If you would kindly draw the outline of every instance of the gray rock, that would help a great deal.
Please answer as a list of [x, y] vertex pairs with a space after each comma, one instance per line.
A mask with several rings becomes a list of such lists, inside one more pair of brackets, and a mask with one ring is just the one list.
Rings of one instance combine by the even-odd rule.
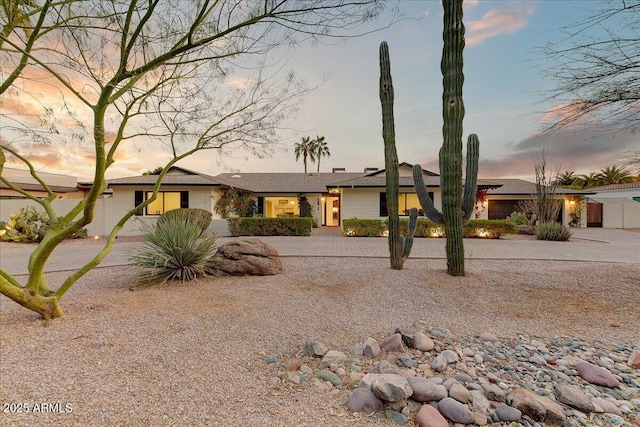
[[434, 382], [422, 377], [413, 377], [408, 380], [408, 382], [413, 391], [412, 399], [418, 402], [424, 402], [439, 401], [446, 397], [447, 397], [447, 391], [444, 386], [435, 384]]
[[496, 409], [495, 413], [500, 421], [509, 422], [516, 421], [520, 420], [522, 416], [522, 412], [515, 408], [505, 405], [499, 405]]
[[465, 388], [462, 384], [456, 382], [451, 385], [449, 392], [449, 397], [453, 398], [458, 401], [462, 403], [468, 403], [470, 396], [470, 391]]
[[506, 392], [497, 385], [495, 384], [490, 383], [486, 384], [482, 384], [482, 387], [485, 393], [485, 396], [490, 400], [498, 402], [505, 402], [506, 398]]
[[378, 369], [380, 374], [391, 374], [402, 375], [402, 371], [396, 366], [398, 365], [393, 365], [385, 360], [382, 360], [379, 365]]
[[363, 412], [368, 414], [384, 410], [384, 403], [370, 390], [366, 388], [356, 388], [350, 395], [347, 405], [350, 411], [355, 412]]
[[328, 352], [328, 348], [320, 342], [314, 341], [307, 341], [304, 346], [305, 352], [308, 356], [317, 357], [322, 357]]
[[367, 338], [363, 344], [363, 355], [366, 357], [370, 357], [374, 358], [380, 355], [381, 350], [380, 346], [377, 341], [373, 338]]
[[[594, 405], [596, 412], [601, 412], [622, 416], [622, 412], [619, 407], [614, 404], [614, 403], [604, 399], [597, 398], [590, 399]], [[598, 411], [598, 408], [602, 410]]]
[[576, 363], [575, 367], [581, 377], [585, 380], [592, 384], [600, 385], [613, 388], [615, 387], [619, 387], [619, 382], [611, 372], [604, 368], [595, 365], [585, 361]]
[[251, 275], [261, 276], [278, 274], [282, 272], [282, 264], [277, 251], [271, 246], [256, 238], [250, 237], [241, 237], [225, 243], [219, 247], [210, 265], [216, 275], [234, 275], [238, 276]]
[[414, 368], [418, 366], [418, 363], [412, 358], [408, 355], [403, 353], [398, 355], [396, 362], [399, 366], [401, 366], [409, 368]]
[[331, 350], [326, 353], [322, 359], [321, 363], [321, 367], [327, 367], [335, 365], [338, 366], [344, 364], [347, 360], [347, 356], [342, 352], [334, 350]]
[[498, 340], [498, 338], [494, 335], [490, 333], [485, 332], [485, 333], [480, 334], [479, 338], [483, 341], [488, 342], [497, 342]]
[[343, 381], [334, 373], [330, 371], [326, 370], [321, 370], [315, 375], [320, 379], [330, 382], [333, 386], [338, 388], [342, 387], [343, 383]]
[[530, 363], [532, 363], [541, 366], [547, 365], [547, 362], [545, 358], [539, 354], [537, 354], [537, 353], [533, 355], [528, 359]]
[[457, 353], [455, 351], [451, 350], [445, 350], [441, 352], [441, 356], [442, 354], [449, 365], [450, 364], [455, 363], [459, 361], [459, 357]]
[[555, 390], [556, 396], [560, 402], [579, 410], [583, 412], [593, 412], [595, 409], [590, 399], [577, 387], [566, 384], [559, 384]]
[[385, 413], [386, 418], [390, 419], [399, 425], [404, 425], [408, 422], [408, 418], [403, 414], [399, 412], [392, 410], [386, 410]]
[[414, 335], [414, 345], [417, 350], [424, 351], [430, 351], [434, 349], [435, 345], [432, 339], [428, 336], [421, 332], [419, 332]]
[[430, 367], [435, 371], [437, 372], [441, 372], [445, 370], [446, 369], [448, 364], [446, 359], [444, 355], [441, 353], [430, 363]]
[[371, 388], [374, 394], [383, 400], [390, 402], [402, 401], [405, 400], [413, 394], [413, 391], [408, 382], [405, 378], [399, 375], [391, 374], [381, 374], [376, 376], [374, 380], [371, 384]]
[[448, 397], [441, 400], [438, 404], [438, 411], [446, 418], [455, 423], [470, 424], [474, 423], [475, 419], [470, 409], [465, 405], [452, 398]]
[[483, 413], [484, 415], [488, 414], [490, 407], [490, 402], [486, 397], [483, 391], [479, 390], [471, 390], [470, 393], [470, 399], [472, 403], [472, 407], [474, 411]]
[[402, 337], [400, 333], [395, 333], [384, 340], [380, 345], [381, 348], [389, 352], [398, 352], [403, 350], [403, 344]]

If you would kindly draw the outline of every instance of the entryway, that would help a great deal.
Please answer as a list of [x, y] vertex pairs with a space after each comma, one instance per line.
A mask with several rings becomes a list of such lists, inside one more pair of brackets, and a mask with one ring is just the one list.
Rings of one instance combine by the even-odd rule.
[[340, 195], [327, 193], [321, 196], [321, 226], [338, 227], [340, 224]]

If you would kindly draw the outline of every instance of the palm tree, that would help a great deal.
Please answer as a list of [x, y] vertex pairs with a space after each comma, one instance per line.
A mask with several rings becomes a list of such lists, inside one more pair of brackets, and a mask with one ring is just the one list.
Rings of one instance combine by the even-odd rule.
[[597, 174], [600, 181], [600, 185], [620, 184], [632, 182], [634, 178], [628, 170], [624, 167], [620, 167], [613, 165], [600, 170], [598, 174]]
[[596, 172], [592, 172], [587, 175], [580, 175], [574, 180], [574, 184], [583, 189], [584, 189], [601, 185], [600, 178]]
[[320, 170], [320, 163], [321, 157], [325, 156], [330, 157], [330, 152], [326, 141], [324, 136], [317, 136], [314, 142], [314, 149], [315, 155], [317, 162], [317, 174]]
[[311, 158], [311, 161], [315, 161], [315, 141], [311, 141], [309, 137], [302, 137], [302, 142], [294, 144], [294, 150], [296, 158], [296, 161], [298, 161], [301, 155], [303, 157], [304, 171], [305, 175], [307, 172], [307, 158]]
[[558, 174], [553, 184], [557, 186], [572, 186], [577, 178], [574, 171], [572, 170], [567, 170], [563, 172]]

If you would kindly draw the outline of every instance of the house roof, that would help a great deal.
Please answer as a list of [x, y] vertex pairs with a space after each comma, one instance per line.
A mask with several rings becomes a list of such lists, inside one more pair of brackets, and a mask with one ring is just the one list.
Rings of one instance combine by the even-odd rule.
[[363, 176], [365, 173], [353, 173], [342, 172], [338, 173], [324, 173], [316, 174], [294, 173], [225, 173], [217, 175], [215, 178], [220, 184], [256, 193], [322, 193], [327, 192], [329, 188], [335, 187], [336, 183], [342, 181]]
[[[162, 186], [183, 186], [187, 185], [192, 186], [208, 186], [221, 185], [216, 181], [215, 177], [205, 174], [180, 167], [173, 166], [162, 179]], [[155, 185], [158, 175], [150, 175], [145, 175], [130, 177], [112, 179], [108, 180], [108, 186], [135, 185]]]
[[[488, 180], [488, 181], [503, 185], [499, 187], [488, 190], [488, 195], [529, 195], [534, 194], [537, 192], [535, 183], [519, 179], [492, 179], [494, 178]], [[562, 195], [581, 195], [594, 194], [593, 192], [585, 190], [576, 190], [559, 187], [555, 187], [555, 194]]]
[[591, 187], [587, 189], [588, 191], [595, 192], [612, 191], [619, 190], [636, 189], [640, 189], [640, 182], [631, 182], [633, 183], [614, 184], [602, 186], [595, 187]]

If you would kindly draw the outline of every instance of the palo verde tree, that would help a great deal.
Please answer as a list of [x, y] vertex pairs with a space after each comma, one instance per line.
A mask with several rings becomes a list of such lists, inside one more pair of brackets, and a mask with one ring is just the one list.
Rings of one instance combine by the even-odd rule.
[[640, 11], [640, 0], [609, 0], [611, 1], [589, 3], [589, 7], [594, 9], [590, 16], [584, 20], [562, 28], [562, 38], [544, 47], [545, 64], [553, 64], [548, 70], [547, 75], [557, 83], [551, 91], [550, 98], [555, 100], [561, 105], [553, 111], [558, 118], [550, 124], [550, 130], [576, 125], [581, 126], [590, 126], [596, 124], [603, 124], [614, 133], [621, 132], [637, 132], [640, 128], [640, 117], [637, 113], [640, 102], [640, 55], [638, 55]]
[[[29, 258], [27, 279], [23, 282], [0, 268], [0, 293], [47, 319], [64, 315], [59, 301], [73, 285], [107, 256], [119, 231], [136, 212], [153, 202], [168, 169], [180, 160], [203, 150], [227, 151], [246, 149], [257, 156], [269, 154], [277, 140], [274, 131], [295, 106], [296, 96], [304, 91], [292, 74], [282, 72], [277, 60], [270, 62], [270, 53], [278, 53], [282, 45], [302, 42], [317, 36], [342, 36], [352, 34], [357, 25], [374, 17], [383, 5], [374, 0], [310, 0], [298, 1], [260, 0], [237, 2], [198, 0], [113, 0], [95, 1], [65, 0], [2, 1], [0, 12], [0, 73], [0, 94], [2, 106], [0, 153], [0, 181], [41, 207], [51, 219], [50, 227]], [[60, 243], [92, 221], [97, 199], [107, 186], [105, 175], [121, 158], [126, 147], [137, 147], [141, 144], [152, 145], [156, 150], [165, 149], [170, 158], [158, 175], [152, 196], [118, 220], [100, 251], [84, 266], [68, 275], [56, 290], [51, 288], [45, 273], [45, 265]], [[40, 176], [28, 158], [36, 143], [75, 143], [90, 150], [93, 163], [93, 187], [71, 211], [58, 215], [52, 203], [57, 196]], [[2, 173], [5, 161], [22, 162], [49, 195], [39, 198], [13, 184]], [[249, 57], [262, 59], [258, 66], [244, 62]], [[229, 81], [235, 70], [243, 77]]]
[[443, 114], [443, 144], [439, 153], [439, 166], [441, 175], [442, 213], [436, 210], [424, 184], [423, 171], [420, 165], [416, 164], [413, 169], [414, 185], [419, 199], [425, 213], [432, 221], [444, 224], [446, 235], [446, 249], [448, 273], [454, 276], [465, 275], [464, 263], [463, 226], [471, 217], [475, 207], [477, 187], [478, 157], [478, 136], [472, 133], [468, 138], [466, 172], [463, 196], [462, 163], [462, 146], [463, 120], [465, 112], [462, 94], [464, 77], [463, 72], [463, 51], [465, 43], [464, 34], [462, 0], [443, 0], [444, 15], [443, 46], [441, 69], [443, 80], [442, 108]]

